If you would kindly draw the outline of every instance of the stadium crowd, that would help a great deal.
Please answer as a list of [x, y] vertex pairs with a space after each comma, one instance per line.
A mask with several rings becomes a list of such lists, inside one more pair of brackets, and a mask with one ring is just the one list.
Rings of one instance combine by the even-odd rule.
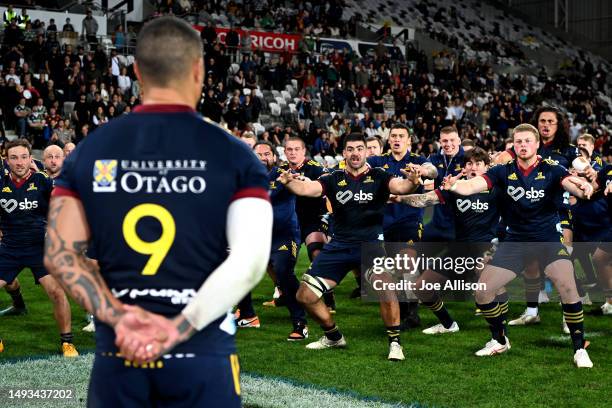
[[[582, 132], [596, 136], [595, 151], [610, 161], [612, 157], [612, 142], [606, 118], [610, 111], [596, 93], [607, 89], [606, 73], [579, 59], [572, 61], [577, 68], [570, 76], [563, 72], [550, 77], [543, 67], [537, 76], [546, 86], [537, 89], [527, 76], [496, 74], [490, 64], [463, 55], [451, 49], [429, 57], [409, 43], [400, 62], [380, 43], [372, 55], [360, 56], [348, 49], [316, 53], [313, 42], [305, 38], [300, 44], [298, 53], [270, 55], [250, 48], [250, 44], [236, 43], [236, 50], [221, 43], [215, 32], [215, 20], [205, 16], [224, 12], [238, 28], [258, 28], [256, 22], [241, 19], [242, 15], [264, 16], [276, 9], [274, 3], [249, 4], [237, 9], [231, 1], [224, 8], [218, 3], [202, 5], [190, 5], [189, 11], [198, 12], [198, 21], [205, 24], [202, 34], [205, 50], [207, 71], [200, 111], [212, 120], [223, 123], [237, 136], [249, 131], [279, 146], [290, 135], [303, 137], [312, 155], [335, 156], [340, 153], [343, 136], [357, 129], [387, 142], [389, 129], [393, 123], [402, 123], [410, 128], [414, 144], [413, 151], [426, 156], [439, 150], [437, 135], [442, 127], [452, 125], [459, 129], [461, 137], [490, 152], [504, 150], [508, 131], [520, 123], [528, 122], [535, 107], [546, 103], [564, 107], [569, 115], [568, 129], [573, 143]], [[138, 102], [139, 86], [128, 60], [114, 50], [108, 56], [101, 45], [62, 46], [56, 36], [54, 24], [50, 27], [36, 21], [31, 29], [19, 27], [6, 21], [2, 45], [2, 72], [0, 90], [4, 127], [15, 130], [20, 137], [28, 137], [37, 148], [52, 143], [78, 142], [90, 131], [119, 115], [130, 112]], [[267, 28], [291, 27], [306, 34], [320, 23], [331, 28], [330, 21], [342, 22], [325, 7], [342, 9], [338, 3], [328, 3], [275, 19], [275, 25]], [[298, 86], [297, 114], [270, 119], [266, 100], [256, 96], [255, 90], [283, 90], [292, 83]], [[261, 121], [263, 115], [270, 126], [262, 133], [252, 125]], [[573, 85], [574, 92], [569, 93], [564, 85]], [[303, 13], [306, 17], [302, 23], [295, 22]], [[175, 8], [184, 2], [174, 2]]]

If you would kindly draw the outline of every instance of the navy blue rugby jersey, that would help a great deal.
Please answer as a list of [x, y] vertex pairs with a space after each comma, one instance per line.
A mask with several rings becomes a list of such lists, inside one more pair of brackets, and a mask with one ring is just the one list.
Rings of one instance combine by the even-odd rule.
[[[576, 227], [583, 231], [596, 231], [605, 228], [610, 228], [611, 219], [610, 219], [608, 202], [605, 196], [596, 195], [589, 200], [578, 199], [575, 205], [571, 206], [571, 210], [573, 217], [573, 222]], [[598, 172], [602, 170], [604, 166], [600, 157], [596, 156], [591, 162], [591, 167]]]
[[[385, 208], [383, 227], [385, 230], [399, 224], [416, 224], [422, 222], [425, 209], [412, 207], [398, 203], [387, 204]], [[380, 156], [372, 156], [367, 159], [368, 163], [371, 167], [378, 167], [396, 177], [403, 177], [400, 169], [407, 169], [408, 164], [422, 165], [428, 161], [424, 157], [408, 152], [400, 161], [395, 159], [391, 153], [386, 153]], [[419, 186], [415, 193], [423, 193], [423, 187]]]
[[[178, 314], [190, 300], [208, 277], [227, 257], [226, 223], [228, 206], [236, 199], [254, 197], [269, 200], [266, 169], [246, 145], [217, 126], [207, 122], [191, 108], [180, 105], [144, 105], [129, 114], [96, 129], [65, 162], [53, 194], [77, 196], [82, 201], [91, 232], [93, 247], [104, 279], [113, 292], [122, 302], [138, 305], [153, 312], [171, 316]], [[235, 327], [229, 313], [195, 335], [176, 349], [190, 352], [225, 353], [233, 351]], [[96, 330], [98, 349], [114, 350], [114, 331], [101, 323]]]
[[[454, 176], [458, 174], [462, 171], [464, 164], [464, 152], [463, 147], [460, 147], [458, 152], [455, 156], [451, 157], [446, 156], [443, 152], [431, 155], [428, 159], [436, 168], [438, 172], [438, 174], [434, 182], [434, 188], [439, 188], [445, 176], [450, 175]], [[433, 212], [431, 224], [446, 229], [454, 230], [453, 217], [452, 209], [447, 206], [435, 206]]]
[[483, 176], [487, 182], [489, 189], [495, 187], [499, 189], [502, 196], [500, 203], [502, 216], [507, 225], [508, 234], [517, 235], [522, 239], [529, 240], [549, 239], [560, 234], [556, 226], [560, 222], [558, 204], [564, 190], [561, 185], [561, 181], [569, 175], [568, 171], [563, 167], [549, 160], [538, 157], [537, 161], [527, 169], [520, 168], [514, 160], [504, 165], [498, 165], [491, 168]]
[[462, 196], [449, 191], [436, 189], [435, 192], [439, 198], [440, 204], [449, 206], [453, 211], [454, 215], [456, 242], [489, 242], [495, 238], [500, 218], [500, 214], [498, 209], [499, 189], [494, 188], [490, 190], [468, 196]]
[[[319, 198], [305, 197], [298, 196], [296, 199], [296, 212], [300, 226], [306, 226], [319, 225], [322, 217], [327, 211], [324, 198], [320, 197]], [[322, 175], [327, 173], [327, 170], [316, 161], [305, 159], [304, 162], [295, 168], [292, 168], [288, 162], [281, 163], [280, 168], [283, 170], [302, 175], [312, 180], [316, 180]]]
[[28, 246], [43, 246], [46, 232], [48, 207], [54, 181], [44, 172], [31, 172], [27, 178], [16, 183], [10, 175], [3, 175], [2, 188], [0, 192], [0, 229], [3, 233], [1, 245], [13, 248]]
[[282, 172], [278, 167], [274, 167], [268, 172], [270, 198], [272, 203], [274, 220], [273, 227], [273, 242], [288, 240], [299, 241], [299, 232], [298, 219], [296, 213], [296, 196], [292, 193], [281, 183], [276, 181]]
[[[602, 191], [609, 185], [612, 183], [612, 165], [608, 164], [605, 167], [598, 171], [598, 177], [597, 182], [600, 187]], [[608, 215], [612, 219], [612, 192], [603, 198], [607, 200]]]
[[368, 168], [356, 178], [343, 170], [337, 170], [330, 174], [324, 175], [318, 180], [323, 188], [323, 193], [329, 200], [333, 210], [333, 240], [356, 243], [382, 240], [383, 228], [384, 208], [390, 194], [388, 185], [394, 176], [379, 168]]

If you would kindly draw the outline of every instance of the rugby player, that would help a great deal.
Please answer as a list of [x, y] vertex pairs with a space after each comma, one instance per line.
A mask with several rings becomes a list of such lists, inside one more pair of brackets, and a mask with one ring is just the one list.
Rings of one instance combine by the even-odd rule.
[[[440, 130], [440, 136], [439, 140], [441, 147], [440, 153], [430, 155], [428, 160], [437, 169], [437, 176], [434, 182], [434, 188], [440, 187], [445, 176], [459, 174], [462, 170], [464, 152], [458, 132], [456, 128], [448, 125]], [[422, 242], [448, 242], [453, 241], [455, 237], [452, 210], [447, 206], [435, 206], [431, 221], [425, 226], [422, 238]]]
[[73, 343], [73, 336], [71, 330], [71, 309], [65, 293], [54, 277], [48, 273], [43, 264], [43, 256], [47, 211], [54, 182], [44, 172], [36, 172], [31, 169], [31, 145], [24, 138], [7, 143], [7, 150], [9, 174], [3, 177], [2, 188], [0, 195], [0, 229], [3, 234], [0, 244], [0, 288], [13, 281], [24, 267], [29, 267], [34, 275], [35, 282], [43, 287], [53, 305], [54, 315], [60, 331], [60, 345], [62, 354], [66, 357], [75, 357], [79, 355]]
[[368, 158], [374, 156], [381, 156], [383, 152], [383, 144], [382, 140], [378, 137], [374, 136], [371, 136], [366, 138], [367, 149], [368, 151], [367, 156]]
[[[605, 300], [601, 307], [603, 315], [612, 315], [612, 229], [608, 228], [607, 233], [603, 238], [593, 255], [593, 260], [599, 272], [604, 292]], [[607, 200], [608, 212], [608, 216], [612, 218], [612, 165], [608, 164], [597, 173], [597, 184], [604, 193]]]
[[[50, 205], [45, 260], [47, 266], [74, 298], [96, 317], [96, 353], [89, 387], [88, 406], [151, 406], [163, 402], [165, 406], [240, 406], [239, 366], [234, 343], [235, 323], [229, 310], [259, 282], [264, 273], [270, 252], [272, 215], [265, 169], [246, 145], [219, 127], [206, 121], [195, 111], [201, 92], [204, 75], [202, 42], [196, 31], [184, 21], [173, 17], [162, 17], [147, 23], [140, 32], [135, 53], [135, 73], [142, 87], [143, 103], [130, 114], [116, 119], [91, 133], [65, 162]], [[100, 268], [87, 260], [83, 250], [89, 246], [95, 249]], [[212, 148], [202, 148], [202, 140], [206, 140]]]
[[[569, 131], [569, 125], [566, 117], [556, 107], [541, 107], [534, 112], [531, 124], [539, 130], [541, 141], [537, 153], [542, 159], [550, 160], [566, 169], [570, 168], [573, 161], [578, 156], [578, 151], [574, 145], [570, 144]], [[512, 326], [519, 326], [539, 323], [540, 319], [538, 305], [549, 301], [547, 294], [542, 288], [541, 270], [544, 269], [536, 262], [527, 264], [524, 275], [525, 285], [526, 307], [523, 313], [516, 319], [511, 320], [507, 323]], [[573, 227], [571, 211], [569, 203], [569, 194], [563, 193], [556, 199], [560, 218], [558, 227], [563, 235], [563, 242], [568, 252], [572, 252], [573, 232]], [[515, 151], [512, 147], [496, 157], [496, 163], [505, 164], [517, 157]]]
[[[324, 230], [323, 229], [322, 218], [327, 212], [325, 201], [322, 197], [317, 198], [303, 197], [297, 197], [296, 204], [296, 211], [299, 223], [301, 242], [305, 244], [310, 262], [314, 260], [328, 240]], [[306, 157], [306, 147], [304, 141], [298, 137], [291, 137], [286, 140], [284, 148], [285, 154], [287, 161], [280, 166], [281, 170], [289, 171], [293, 173], [299, 174], [311, 180], [316, 180], [322, 175], [326, 173], [326, 169], [314, 160], [308, 160]], [[326, 305], [332, 313], [335, 313], [336, 308], [334, 296], [333, 292], [324, 294], [324, 300]]]
[[[401, 124], [396, 124], [391, 127], [389, 139], [390, 151], [381, 156], [369, 157], [367, 163], [372, 167], [379, 167], [395, 177], [402, 177], [401, 171], [411, 167], [417, 169], [424, 178], [435, 179], [438, 174], [435, 166], [430, 163], [423, 157], [410, 152], [411, 140], [408, 128]], [[423, 230], [423, 219], [424, 213], [423, 209], [403, 205], [395, 203], [391, 203], [386, 206], [383, 225], [385, 243], [396, 243], [411, 244], [421, 241]], [[403, 329], [420, 326], [420, 319], [418, 315], [418, 301], [400, 302], [400, 312]], [[415, 193], [422, 193], [424, 189], [420, 186]]]
[[[571, 208], [573, 218], [574, 232], [574, 241], [584, 243], [576, 246], [573, 254], [574, 258], [579, 260], [588, 279], [595, 284], [596, 280], [591, 259], [591, 257], [598, 243], [604, 241], [607, 233], [611, 227], [611, 221], [608, 212], [607, 198], [602, 195], [590, 200], [575, 200]], [[581, 164], [590, 166], [580, 171], [576, 171], [579, 175], [585, 173], [590, 168], [596, 172], [601, 171], [604, 165], [602, 159], [594, 150], [594, 144], [595, 140], [593, 136], [589, 134], [583, 134], [577, 138], [577, 146], [580, 150], [582, 157], [586, 160]]]
[[[20, 284], [17, 278], [11, 283], [6, 285], [5, 289], [12, 299], [12, 305], [4, 310], [0, 311], [0, 316], [10, 316], [26, 314], [28, 312], [22, 296]], [[49, 145], [43, 152], [43, 160], [45, 171], [52, 180], [58, 176], [62, 166], [64, 158], [64, 154], [61, 148], [56, 145]]]
[[[513, 129], [514, 150], [518, 158], [505, 165], [495, 166], [483, 175], [467, 180], [457, 180], [457, 177], [447, 176], [444, 181], [443, 188], [460, 195], [467, 196], [498, 187], [505, 198], [500, 201], [501, 211], [507, 223], [507, 238], [500, 245], [492, 259], [485, 267], [478, 282], [487, 287], [475, 291], [476, 305], [482, 312], [490, 326], [492, 338], [482, 349], [476, 352], [476, 356], [489, 356], [503, 353], [510, 349], [510, 343], [506, 335], [505, 323], [499, 302], [495, 302], [496, 292], [523, 271], [526, 262], [535, 259], [544, 267], [544, 272], [556, 287], [561, 297], [563, 314], [568, 325], [574, 350], [574, 362], [578, 368], [589, 368], [593, 365], [585, 348], [583, 316], [583, 310], [577, 290], [569, 254], [561, 242], [561, 235], [556, 226], [559, 221], [556, 199], [563, 189], [580, 198], [589, 198], [593, 191], [593, 186], [588, 182], [575, 176], [571, 176], [566, 169], [550, 160], [543, 160], [536, 154], [540, 143], [539, 132], [533, 125], [522, 124]], [[540, 243], [527, 246], [518, 243]]]
[[[356, 133], [345, 136], [343, 154], [346, 161], [346, 170], [337, 170], [316, 180], [300, 180], [301, 176], [286, 172], [277, 179], [297, 195], [309, 197], [320, 197], [324, 195], [330, 200], [333, 210], [334, 229], [332, 239], [323, 249], [303, 277], [297, 297], [312, 317], [320, 324], [324, 334], [319, 340], [307, 345], [307, 349], [321, 349], [346, 346], [346, 340], [336, 325], [329, 311], [320, 299], [322, 295], [335, 287], [349, 271], [362, 265], [361, 254], [362, 243], [373, 243], [376, 248], [382, 251], [384, 209], [390, 194], [407, 194], [415, 190], [419, 181], [418, 170], [409, 168], [409, 179], [396, 178], [379, 168], [370, 168], [366, 162], [367, 149], [364, 135]], [[392, 360], [404, 360], [403, 350], [400, 343], [399, 306], [394, 294], [380, 293], [381, 297], [380, 307], [383, 320], [386, 325], [390, 348], [388, 358]]]
[[[464, 198], [448, 191], [438, 189], [424, 194], [416, 194], [394, 197], [395, 201], [417, 208], [422, 208], [438, 204], [450, 206], [453, 211], [457, 246], [449, 242], [449, 247], [444, 249], [444, 255], [438, 255], [452, 258], [460, 256], [475, 259], [482, 256], [491, 246], [491, 242], [496, 236], [497, 225], [500, 217], [498, 209], [499, 191], [496, 187]], [[440, 296], [434, 290], [418, 290], [416, 294], [426, 307], [430, 309], [441, 322], [422, 331], [426, 334], [436, 334], [451, 333], [459, 331], [459, 325], [450, 315]], [[478, 176], [482, 176], [489, 168], [490, 158], [487, 152], [480, 148], [476, 147], [465, 153], [463, 173], [468, 180]], [[423, 283], [443, 283], [450, 279], [466, 279], [465, 271], [460, 274], [445, 269], [436, 271], [429, 269], [423, 272], [416, 281], [416, 288], [424, 288]], [[501, 303], [502, 313], [506, 314], [508, 307], [508, 300], [504, 290], [498, 293], [496, 300]]]
[[[255, 143], [254, 150], [256, 154], [268, 170], [270, 195], [272, 203], [274, 218], [272, 238], [272, 250], [268, 267], [272, 271], [276, 281], [284, 296], [284, 303], [288, 308], [293, 328], [287, 338], [288, 341], [299, 341], [308, 337], [308, 331], [304, 308], [297, 302], [296, 295], [299, 286], [299, 282], [295, 275], [294, 269], [297, 261], [298, 249], [300, 245], [298, 219], [296, 215], [296, 196], [289, 192], [277, 179], [282, 171], [277, 165], [277, 157], [273, 145], [265, 140]], [[238, 305], [240, 316], [236, 319], [239, 327], [258, 327], [260, 323], [254, 311], [249, 295]]]

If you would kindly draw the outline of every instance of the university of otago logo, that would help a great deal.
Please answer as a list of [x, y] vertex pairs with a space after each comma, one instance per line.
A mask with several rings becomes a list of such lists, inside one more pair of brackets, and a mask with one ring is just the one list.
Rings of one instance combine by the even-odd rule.
[[116, 181], [115, 181], [117, 174], [117, 160], [96, 160], [94, 164], [93, 175], [94, 180], [93, 183], [93, 192], [116, 192]]

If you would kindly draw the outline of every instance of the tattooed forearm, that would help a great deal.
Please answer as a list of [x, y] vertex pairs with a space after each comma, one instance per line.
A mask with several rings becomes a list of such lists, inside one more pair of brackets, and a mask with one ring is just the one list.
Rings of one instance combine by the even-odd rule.
[[401, 196], [401, 201], [406, 204], [410, 206], [419, 208], [423, 208], [434, 205], [439, 203], [439, 200], [435, 192], [430, 192], [423, 194], [417, 194]]
[[59, 217], [67, 217], [62, 212], [64, 204], [64, 198], [57, 198], [52, 200], [49, 213], [48, 228], [45, 247], [45, 265], [49, 271], [78, 303], [100, 320], [114, 326], [122, 314], [121, 304], [112, 294], [101, 276], [97, 264], [85, 256], [85, 250], [87, 246], [87, 241], [74, 236], [74, 231], [70, 231], [68, 226], [58, 222]]

